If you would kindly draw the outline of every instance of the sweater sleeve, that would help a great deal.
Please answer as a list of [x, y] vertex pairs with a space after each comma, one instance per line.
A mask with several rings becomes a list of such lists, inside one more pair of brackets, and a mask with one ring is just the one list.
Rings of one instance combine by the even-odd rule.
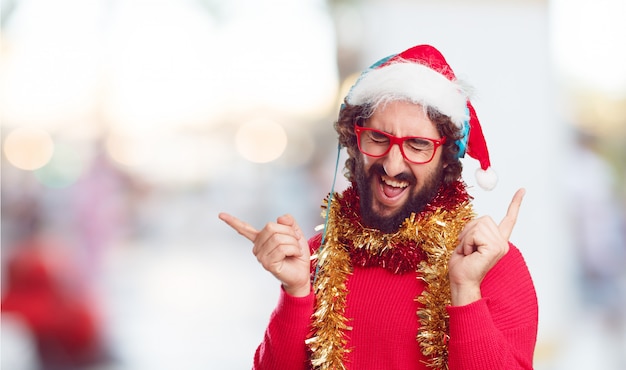
[[538, 318], [538, 307], [535, 289], [527, 266], [519, 250], [511, 244], [510, 250], [487, 275], [481, 285], [482, 299], [465, 306], [448, 307], [450, 335], [449, 348], [449, 370], [517, 370], [533, 368], [533, 354], [537, 336]]
[[257, 349], [254, 358], [254, 370], [289, 369], [307, 369], [307, 357], [305, 341], [309, 331], [309, 324], [315, 298], [313, 293], [305, 297], [292, 297], [281, 288], [278, 304], [272, 314], [262, 342]]
[[[263, 340], [256, 350], [253, 370], [294, 369], [292, 370], [308, 369], [308, 355], [305, 341], [310, 333], [310, 325], [315, 303], [315, 296], [312, 291], [307, 297], [294, 297], [285, 292], [281, 287], [278, 303], [271, 315]], [[321, 240], [320, 236], [316, 235], [309, 240], [309, 246], [312, 252], [318, 248]]]

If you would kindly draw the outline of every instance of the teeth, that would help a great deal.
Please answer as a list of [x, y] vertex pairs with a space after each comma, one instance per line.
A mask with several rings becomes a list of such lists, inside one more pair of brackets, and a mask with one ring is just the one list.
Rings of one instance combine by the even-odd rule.
[[409, 185], [408, 182], [402, 182], [394, 180], [390, 178], [385, 177], [381, 177], [382, 182], [383, 182], [387, 185], [398, 188], [404, 188], [408, 186]]

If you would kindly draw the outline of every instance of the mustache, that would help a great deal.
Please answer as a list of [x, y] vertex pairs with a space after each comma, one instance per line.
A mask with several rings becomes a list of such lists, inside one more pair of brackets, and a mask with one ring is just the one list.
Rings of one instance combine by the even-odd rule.
[[386, 172], [382, 164], [378, 163], [374, 163], [370, 168], [370, 176], [375, 176], [373, 175], [390, 177], [398, 181], [407, 182], [412, 185], [416, 183], [417, 180], [413, 174], [408, 172], [403, 172], [395, 176], [389, 176]]

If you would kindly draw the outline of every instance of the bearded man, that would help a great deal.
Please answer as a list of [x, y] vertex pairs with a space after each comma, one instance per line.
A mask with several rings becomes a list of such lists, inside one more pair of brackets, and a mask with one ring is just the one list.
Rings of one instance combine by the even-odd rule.
[[536, 293], [529, 271], [519, 250], [509, 241], [524, 193], [522, 188], [514, 195], [505, 217], [498, 223], [486, 216], [476, 218], [472, 210], [471, 198], [461, 177], [462, 165], [459, 159], [466, 153], [480, 162], [477, 178], [480, 186], [489, 190], [495, 186], [496, 180], [480, 125], [466, 87], [458, 80], [440, 52], [430, 45], [419, 45], [378, 61], [362, 74], [345, 99], [335, 126], [340, 145], [347, 148], [346, 176], [352, 185], [340, 194], [332, 191], [323, 204], [325, 220], [324, 231], [307, 240], [294, 218], [286, 214], [259, 230], [228, 214], [222, 212], [219, 217], [239, 233], [254, 243], [253, 252], [262, 266], [281, 282], [280, 299], [254, 357], [254, 369], [448, 369], [452, 370], [531, 369], [537, 334], [538, 312]]

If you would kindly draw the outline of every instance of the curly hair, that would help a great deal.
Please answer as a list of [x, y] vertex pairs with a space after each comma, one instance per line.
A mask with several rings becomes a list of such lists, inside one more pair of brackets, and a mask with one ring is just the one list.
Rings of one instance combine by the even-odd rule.
[[[346, 147], [349, 156], [345, 163], [345, 177], [351, 182], [355, 182], [355, 175], [356, 161], [360, 160], [360, 154], [354, 130], [354, 124], [356, 123], [361, 126], [371, 116], [378, 105], [362, 105], [360, 106], [350, 105], [345, 100], [337, 121], [333, 124], [337, 132], [340, 145]], [[456, 141], [461, 138], [461, 132], [449, 118], [432, 107], [427, 107], [427, 113], [428, 117], [435, 125], [440, 135], [447, 138], [442, 148], [442, 162], [447, 165], [443, 170], [443, 182], [447, 185], [457, 180], [461, 177], [462, 169], [462, 164], [458, 157], [459, 148]]]

